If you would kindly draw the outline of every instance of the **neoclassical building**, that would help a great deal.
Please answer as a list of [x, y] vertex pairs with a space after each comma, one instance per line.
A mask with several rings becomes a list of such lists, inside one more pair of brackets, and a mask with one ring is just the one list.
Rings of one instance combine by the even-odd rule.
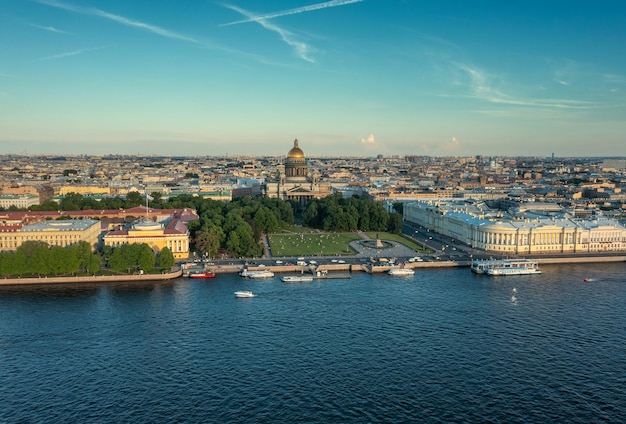
[[577, 253], [626, 252], [626, 227], [616, 220], [601, 216], [596, 216], [589, 218], [575, 218], [566, 213], [526, 213], [519, 211], [504, 212], [489, 209], [483, 202], [469, 201], [419, 201], [404, 205], [404, 219], [482, 250], [506, 254]]
[[191, 220], [199, 218], [193, 211], [186, 209], [176, 210], [173, 216], [164, 222], [157, 222], [147, 218], [137, 221], [128, 229], [121, 229], [108, 232], [104, 236], [104, 246], [118, 247], [124, 244], [145, 243], [149, 245], [154, 251], [159, 251], [165, 247], [169, 248], [175, 259], [179, 260], [188, 258], [190, 253], [189, 244], [189, 232], [187, 228], [187, 223]]
[[39, 241], [44, 242], [51, 246], [55, 246], [66, 247], [82, 241], [89, 243], [93, 250], [98, 244], [101, 231], [101, 226], [100, 221], [91, 219], [71, 219], [67, 220], [43, 221], [30, 224], [24, 224], [20, 222], [0, 224], [0, 251], [14, 251], [26, 241]]
[[298, 144], [298, 140], [295, 138], [293, 147], [288, 153], [283, 163], [277, 166], [277, 170], [271, 181], [266, 181], [264, 188], [264, 194], [268, 197], [279, 198], [283, 200], [293, 200], [303, 206], [311, 199], [327, 197], [331, 194], [331, 187], [330, 183], [320, 182], [320, 175], [317, 169], [311, 171], [305, 157], [304, 153]]

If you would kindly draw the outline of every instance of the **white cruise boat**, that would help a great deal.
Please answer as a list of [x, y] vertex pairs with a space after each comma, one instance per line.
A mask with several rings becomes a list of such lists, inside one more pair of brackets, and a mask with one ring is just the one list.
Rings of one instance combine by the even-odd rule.
[[539, 270], [537, 261], [528, 259], [489, 259], [485, 260], [476, 260], [472, 261], [471, 268], [472, 271], [479, 274], [484, 274], [492, 276], [517, 275], [540, 274], [542, 270]]
[[314, 277], [310, 276], [301, 275], [299, 276], [285, 276], [281, 277], [281, 281], [285, 282], [285, 283], [306, 282], [312, 282]]
[[244, 276], [254, 279], [271, 278], [275, 275], [272, 271], [268, 270], [260, 270], [256, 271], [247, 271]]
[[391, 276], [412, 276], [416, 273], [413, 269], [405, 268], [395, 268], [397, 269], [392, 269], [387, 272]]

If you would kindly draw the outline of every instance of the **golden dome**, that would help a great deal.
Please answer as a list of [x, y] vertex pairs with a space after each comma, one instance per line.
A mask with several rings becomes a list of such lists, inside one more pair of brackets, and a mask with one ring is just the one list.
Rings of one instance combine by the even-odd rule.
[[294, 141], [294, 147], [288, 152], [287, 157], [290, 158], [305, 158], [304, 152], [298, 147], [298, 141], [296, 138]]

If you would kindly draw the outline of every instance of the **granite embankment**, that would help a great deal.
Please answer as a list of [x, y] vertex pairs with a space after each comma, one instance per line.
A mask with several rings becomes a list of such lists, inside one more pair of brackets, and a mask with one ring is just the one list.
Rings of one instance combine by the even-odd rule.
[[92, 283], [123, 282], [136, 282], [159, 281], [164, 281], [174, 279], [182, 276], [182, 269], [179, 268], [171, 272], [160, 274], [125, 275], [109, 276], [99, 276], [53, 277], [24, 278], [0, 279], [0, 286], [5, 285], [31, 285], [54, 284]]

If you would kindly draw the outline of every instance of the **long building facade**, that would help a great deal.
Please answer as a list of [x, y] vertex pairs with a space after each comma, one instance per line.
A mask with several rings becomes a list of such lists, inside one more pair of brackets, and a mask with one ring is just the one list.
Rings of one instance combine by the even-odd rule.
[[68, 220], [46, 221], [24, 225], [20, 223], [16, 224], [0, 225], [0, 251], [14, 251], [26, 241], [39, 241], [44, 242], [51, 246], [55, 246], [66, 247], [82, 241], [88, 242], [94, 251], [98, 244], [101, 231], [100, 221], [89, 219], [70, 219]]
[[620, 252], [626, 251], [626, 227], [616, 220], [600, 216], [588, 218], [575, 218], [564, 212], [546, 215], [526, 213], [507, 212], [492, 210], [482, 202], [466, 201], [460, 202], [423, 201], [404, 204], [404, 219], [408, 222], [420, 225], [430, 230], [465, 243], [471, 247], [501, 254], [585, 253]]

